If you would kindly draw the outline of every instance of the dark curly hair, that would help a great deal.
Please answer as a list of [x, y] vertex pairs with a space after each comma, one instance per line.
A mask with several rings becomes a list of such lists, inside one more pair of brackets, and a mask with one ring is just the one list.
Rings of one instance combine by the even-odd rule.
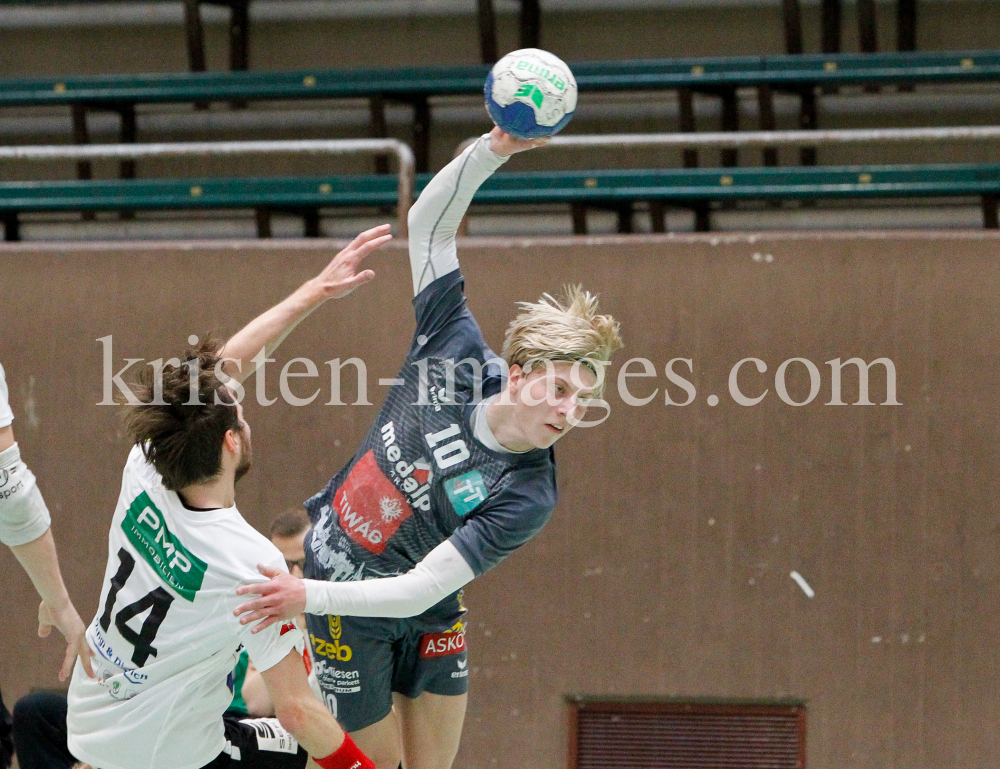
[[131, 389], [141, 404], [128, 406], [123, 418], [126, 432], [130, 441], [139, 446], [161, 476], [166, 488], [176, 491], [192, 484], [210, 480], [221, 472], [223, 438], [228, 430], [242, 432], [232, 390], [215, 374], [223, 343], [209, 336], [188, 350], [184, 360], [170, 359], [162, 368], [162, 373], [152, 366], [146, 366]]

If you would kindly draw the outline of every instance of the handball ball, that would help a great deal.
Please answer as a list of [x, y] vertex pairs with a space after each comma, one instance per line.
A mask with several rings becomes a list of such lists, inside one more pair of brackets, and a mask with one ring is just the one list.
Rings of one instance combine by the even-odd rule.
[[566, 126], [575, 111], [577, 100], [577, 84], [569, 67], [555, 55], [543, 50], [528, 48], [509, 53], [497, 62], [488, 76], [484, 88], [486, 107], [492, 119], [502, 130], [518, 139], [532, 139], [554, 135]]

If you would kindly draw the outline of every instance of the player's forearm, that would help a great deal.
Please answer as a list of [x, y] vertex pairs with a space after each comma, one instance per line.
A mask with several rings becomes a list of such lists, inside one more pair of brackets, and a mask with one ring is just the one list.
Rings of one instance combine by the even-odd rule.
[[12, 426], [8, 425], [8, 426], [0, 428], [0, 454], [14, 445], [15, 441], [14, 434]]
[[310, 280], [280, 303], [257, 317], [226, 342], [222, 355], [240, 362], [239, 369], [232, 363], [226, 363], [226, 372], [240, 383], [255, 371], [260, 361], [269, 356], [291, 332], [302, 321], [326, 299]]
[[313, 757], [325, 757], [335, 752], [344, 743], [344, 733], [325, 707], [310, 691], [308, 697], [298, 698], [295, 702], [279, 706], [276, 711], [276, 715], [281, 723], [295, 738], [304, 749]]
[[459, 268], [455, 240], [458, 228], [476, 191], [507, 159], [491, 152], [489, 134], [482, 137], [436, 174], [409, 212], [409, 250], [414, 290], [415, 295], [437, 278]]
[[59, 612], [69, 604], [70, 600], [60, 572], [55, 544], [49, 528], [42, 536], [26, 544], [11, 546], [11, 550], [30, 578], [38, 594], [52, 611]]
[[329, 582], [304, 579], [306, 591], [306, 612], [311, 614], [380, 617], [409, 617], [419, 615], [471, 581], [475, 574], [455, 547], [446, 541], [434, 549], [411, 571], [401, 576], [357, 582]]

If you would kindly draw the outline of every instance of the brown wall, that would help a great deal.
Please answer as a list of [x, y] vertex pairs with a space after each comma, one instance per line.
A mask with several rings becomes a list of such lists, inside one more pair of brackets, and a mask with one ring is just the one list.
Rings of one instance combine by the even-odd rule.
[[[604, 307], [621, 319], [628, 357], [647, 357], [660, 369], [656, 380], [631, 380], [637, 396], [661, 389], [650, 405], [630, 408], [613, 395], [607, 424], [569, 436], [558, 448], [561, 499], [554, 518], [537, 539], [469, 588], [472, 697], [459, 767], [565, 766], [567, 694], [805, 698], [809, 705], [808, 754], [812, 769], [989, 766], [1000, 748], [998, 653], [998, 442], [995, 395], [999, 388], [1000, 239], [993, 234], [880, 234], [706, 236], [506, 242], [468, 241], [461, 250], [471, 306], [495, 346], [515, 303], [574, 280], [602, 293]], [[113, 333], [116, 359], [178, 354], [188, 334], [215, 328], [229, 333], [319, 269], [334, 247], [323, 243], [6, 247], [0, 250], [0, 358], [8, 372], [18, 437], [50, 505], [67, 581], [83, 615], [94, 615], [106, 553], [106, 533], [127, 448], [117, 435], [115, 408], [101, 406], [101, 349], [95, 339]], [[374, 408], [279, 405], [249, 408], [258, 468], [241, 484], [238, 502], [250, 522], [262, 527], [276, 511], [314, 491], [345, 461], [374, 416]], [[279, 365], [293, 356], [365, 358], [377, 400], [376, 377], [392, 375], [412, 331], [405, 253], [397, 247], [373, 259], [379, 281], [308, 319], [279, 352]], [[1, 550], [5, 613], [0, 629], [0, 680], [10, 701], [34, 686], [54, 686], [60, 644], [33, 638], [34, 595], [6, 549]], [[888, 356], [896, 365], [901, 406], [830, 406], [829, 359]], [[794, 356], [816, 362], [824, 382], [815, 403], [797, 409], [779, 401], [771, 377], [781, 362]], [[664, 364], [675, 356], [693, 359], [697, 401], [686, 408], [663, 406]], [[738, 407], [726, 391], [733, 363], [751, 355], [767, 361], [768, 375], [744, 367], [741, 383], [748, 394], [771, 390], [758, 407]], [[789, 393], [800, 401], [808, 388], [799, 365], [789, 370]], [[788, 576], [799, 571], [817, 591], [810, 600]], [[884, 400], [885, 376], [872, 375], [872, 401]], [[844, 401], [854, 401], [855, 377], [845, 375]]]

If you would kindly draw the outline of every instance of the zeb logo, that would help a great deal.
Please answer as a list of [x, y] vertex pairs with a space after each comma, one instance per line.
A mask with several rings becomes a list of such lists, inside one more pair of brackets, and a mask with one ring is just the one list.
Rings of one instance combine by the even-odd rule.
[[339, 640], [335, 640], [331, 643], [317, 637], [313, 634], [309, 634], [313, 649], [314, 654], [333, 660], [344, 662], [350, 661], [353, 655], [351, 647], [341, 644]]

